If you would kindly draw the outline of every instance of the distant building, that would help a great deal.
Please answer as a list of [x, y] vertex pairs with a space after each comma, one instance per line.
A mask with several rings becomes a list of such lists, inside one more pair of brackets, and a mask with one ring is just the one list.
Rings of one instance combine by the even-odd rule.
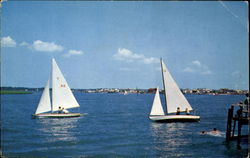
[[157, 88], [149, 88], [147, 92], [150, 93], [156, 93]]

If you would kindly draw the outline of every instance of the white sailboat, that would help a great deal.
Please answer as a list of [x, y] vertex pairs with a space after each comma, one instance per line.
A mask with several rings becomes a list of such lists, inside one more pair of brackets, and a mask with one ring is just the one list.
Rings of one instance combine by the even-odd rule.
[[[164, 91], [166, 106], [166, 112], [165, 114], [160, 100], [159, 90], [158, 86], [157, 88], [152, 107], [149, 117], [150, 119], [154, 121], [165, 122], [175, 122], [182, 121], [180, 122], [191, 121], [198, 121], [200, 120], [200, 116], [194, 115], [190, 115], [188, 112], [193, 110], [191, 106], [185, 97], [172, 77], [166, 66], [162, 60], [161, 58], [161, 68], [162, 72], [163, 84], [165, 92]], [[180, 113], [185, 113], [186, 111], [186, 114], [182, 114]], [[177, 112], [177, 108], [178, 110], [178, 115]]]
[[126, 95], [128, 95], [128, 92], [125, 90], [123, 94]]
[[[76, 100], [67, 83], [55, 60], [56, 59], [52, 59], [52, 66], [51, 79], [48, 80], [41, 97], [37, 108], [35, 114], [32, 115], [35, 117], [79, 117], [81, 113], [69, 113], [67, 109], [75, 108], [80, 106]], [[52, 82], [52, 103], [51, 105], [50, 93], [50, 89], [49, 91], [51, 80]]]

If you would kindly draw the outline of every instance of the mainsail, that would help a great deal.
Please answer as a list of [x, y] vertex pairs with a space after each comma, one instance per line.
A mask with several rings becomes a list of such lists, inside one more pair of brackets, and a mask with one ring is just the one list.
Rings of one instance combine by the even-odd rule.
[[55, 60], [53, 58], [52, 63], [52, 106], [52, 111], [56, 111], [61, 107], [65, 109], [73, 108], [75, 107], [79, 107], [79, 105], [69, 87], [58, 66]]
[[49, 90], [50, 84], [50, 78], [47, 82], [42, 95], [40, 100], [36, 111], [35, 114], [38, 114], [46, 112], [51, 111], [51, 107], [50, 94]]
[[190, 112], [192, 109], [192, 107], [191, 106], [185, 97], [180, 90], [178, 86], [172, 77], [166, 66], [162, 60], [161, 61], [162, 73], [163, 77], [163, 81], [164, 85], [167, 108], [167, 113], [174, 113], [176, 112], [178, 107], [179, 107], [181, 112], [187, 111], [186, 110], [187, 107]]
[[154, 99], [150, 115], [164, 115], [164, 113], [160, 99], [159, 90], [158, 86], [157, 89]]

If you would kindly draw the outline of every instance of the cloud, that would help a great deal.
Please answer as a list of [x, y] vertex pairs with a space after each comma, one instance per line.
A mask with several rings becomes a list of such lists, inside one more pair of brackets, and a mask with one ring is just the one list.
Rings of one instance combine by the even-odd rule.
[[119, 48], [117, 54], [116, 53], [113, 57], [117, 60], [122, 60], [126, 61], [131, 62], [135, 60], [139, 60], [140, 58], [140, 60], [144, 58], [144, 55], [138, 54], [136, 54], [129, 50], [124, 48]]
[[123, 48], [119, 48], [117, 53], [113, 55], [113, 57], [115, 60], [119, 60], [129, 62], [133, 62], [137, 61], [142, 62], [146, 64], [149, 64], [158, 62], [158, 59], [153, 57], [146, 57], [142, 54], [138, 54], [134, 53], [131, 51], [127, 49]]
[[212, 74], [212, 71], [208, 70], [204, 70], [206, 71], [201, 72], [201, 74], [208, 75]]
[[79, 50], [69, 50], [68, 53], [63, 55], [65, 57], [69, 57], [75, 55], [82, 55], [83, 53], [83, 51]]
[[196, 60], [191, 62], [193, 63], [192, 64], [196, 65], [196, 66], [200, 67], [201, 65], [200, 61]]
[[137, 68], [132, 68], [134, 69], [130, 68], [119, 68], [120, 71], [139, 71], [139, 69]]
[[1, 40], [1, 46], [4, 47], [16, 47], [16, 43], [15, 40], [14, 40], [9, 36], [5, 37], [2, 37]]
[[20, 43], [20, 46], [29, 46], [29, 43], [28, 43], [24, 41], [25, 42]]
[[34, 41], [32, 45], [29, 47], [33, 50], [41, 52], [60, 52], [64, 50], [64, 48], [60, 45], [58, 45], [53, 42], [44, 42], [40, 40], [35, 40], [37, 41]]
[[146, 56], [143, 60], [144, 63], [147, 64], [156, 63], [160, 61], [156, 58], [152, 57], [146, 58]]
[[[25, 47], [34, 51], [43, 52], [62, 52], [64, 49], [64, 47], [60, 45], [55, 44], [54, 42], [45, 42], [40, 40], [36, 40], [35, 42], [34, 40], [32, 44], [31, 44], [24, 41], [19, 44], [19, 46], [24, 47]], [[1, 38], [1, 43], [2, 47], [16, 47], [17, 44], [16, 43], [10, 36], [5, 37]], [[72, 49], [73, 50], [70, 50], [65, 54], [62, 56], [67, 57], [78, 55], [78, 56], [84, 54], [84, 52], [80, 50], [76, 50]]]
[[189, 67], [187, 67], [182, 71], [187, 72], [194, 72], [195, 70]]
[[207, 65], [201, 63], [200, 61], [196, 60], [195, 60], [191, 62], [188, 66], [183, 69], [184, 72], [192, 73], [196, 73], [204, 75], [209, 75], [214, 73], [206, 66]]

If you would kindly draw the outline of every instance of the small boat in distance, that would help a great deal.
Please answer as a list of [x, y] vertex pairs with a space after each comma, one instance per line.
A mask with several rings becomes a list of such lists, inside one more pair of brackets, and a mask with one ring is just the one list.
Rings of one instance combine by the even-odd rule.
[[[168, 70], [162, 59], [160, 59], [161, 65], [162, 77], [163, 79], [164, 93], [166, 105], [166, 115], [164, 112], [161, 102], [160, 97], [159, 90], [158, 86], [157, 88], [152, 107], [149, 117], [151, 120], [159, 122], [193, 122], [198, 121], [200, 120], [200, 116], [192, 115], [188, 112], [193, 110], [191, 106], [181, 91]], [[184, 112], [187, 114], [182, 114]]]
[[[67, 109], [73, 108], [80, 107], [66, 81], [55, 60], [56, 59], [52, 59], [52, 66], [51, 79], [49, 78], [45, 87], [42, 95], [35, 113], [35, 114], [31, 115], [36, 118], [37, 117], [50, 117], [54, 118], [73, 117], [79, 117], [81, 113], [69, 113]], [[52, 85], [52, 103], [51, 105], [50, 94], [50, 82]]]
[[126, 95], [128, 95], [128, 92], [125, 90], [123, 94]]

